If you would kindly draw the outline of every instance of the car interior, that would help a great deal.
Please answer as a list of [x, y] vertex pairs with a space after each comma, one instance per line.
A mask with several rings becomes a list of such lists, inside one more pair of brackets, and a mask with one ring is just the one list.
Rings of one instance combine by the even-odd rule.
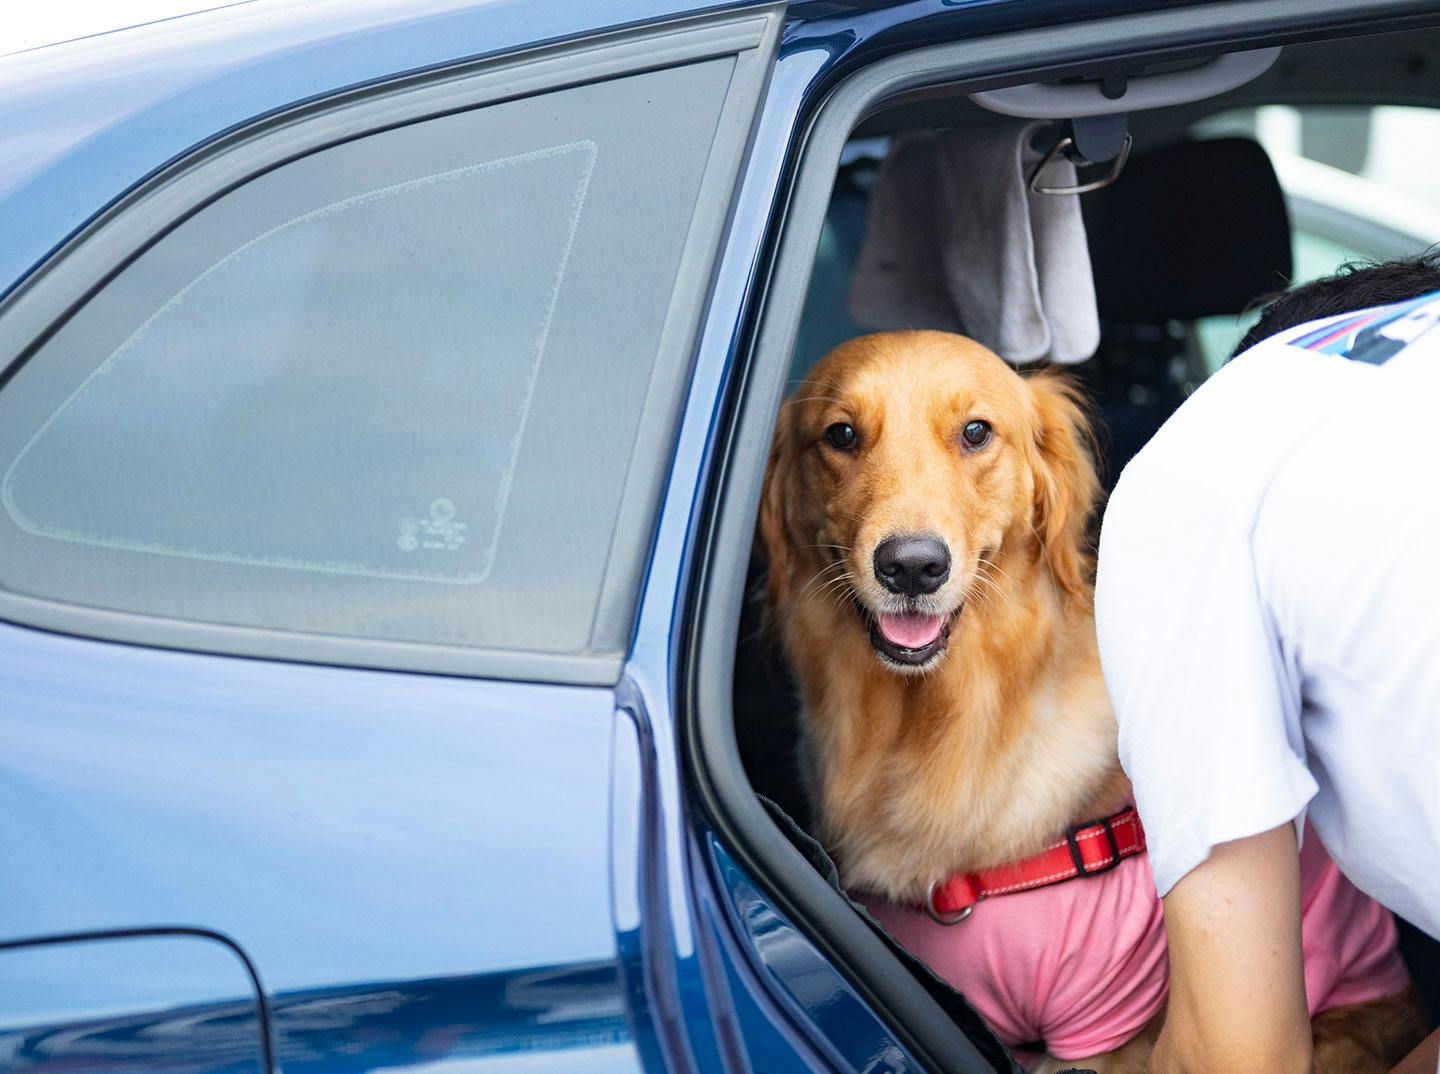
[[[1261, 72], [1217, 92], [1201, 77], [1184, 99], [1099, 117], [1104, 122], [1041, 121], [1032, 135], [1037, 152], [1067, 137], [1127, 144], [1079, 172], [1098, 189], [1066, 196], [1080, 201], [1100, 323], [1100, 345], [1069, 371], [1083, 383], [1098, 423], [1101, 483], [1109, 491], [1125, 465], [1196, 386], [1224, 362], [1268, 294], [1333, 271], [1344, 262], [1420, 253], [1440, 238], [1440, 179], [1431, 159], [1440, 129], [1440, 28], [1286, 42]], [[878, 327], [857, 319], [852, 288], [881, 163], [898, 142], [937, 131], [977, 139], [997, 124], [1016, 123], [959, 82], [909, 90], [868, 111], [848, 136], [834, 179], [791, 355], [788, 392], [832, 346]], [[795, 687], [763, 613], [763, 552], [751, 554], [734, 646], [733, 735], [743, 773], [780, 832], [837, 891], [833, 866], [813, 838], [796, 752], [798, 718]], [[888, 948], [997, 1069], [1013, 1069], [1010, 1058], [959, 996], [883, 936]], [[1402, 949], [1432, 1015], [1440, 1013], [1440, 959], [1435, 944], [1401, 922]], [[1088, 78], [1183, 73], [1204, 64], [1204, 57], [1150, 66], [1109, 65]], [[783, 900], [788, 880], [772, 871], [765, 880]], [[875, 970], [849, 963], [859, 977]], [[797, 916], [809, 904], [789, 902]], [[1083, 76], [1048, 86], [1074, 86]]]

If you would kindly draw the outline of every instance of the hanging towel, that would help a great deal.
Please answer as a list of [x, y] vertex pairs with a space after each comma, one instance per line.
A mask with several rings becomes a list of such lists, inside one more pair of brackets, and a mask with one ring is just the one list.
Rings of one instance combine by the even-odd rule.
[[[1029, 146], [1038, 123], [1008, 123], [939, 133], [905, 135], [896, 139], [881, 167], [871, 204], [867, 233], [850, 283], [849, 310], [857, 323], [875, 329], [936, 329], [960, 332], [981, 342], [1012, 363], [1039, 361], [1074, 363], [1090, 358], [1099, 344], [1099, 326], [1091, 267], [1078, 195], [1032, 195], [1027, 179], [1043, 155]], [[1074, 164], [1060, 159], [1046, 168], [1046, 185], [1074, 184]]]

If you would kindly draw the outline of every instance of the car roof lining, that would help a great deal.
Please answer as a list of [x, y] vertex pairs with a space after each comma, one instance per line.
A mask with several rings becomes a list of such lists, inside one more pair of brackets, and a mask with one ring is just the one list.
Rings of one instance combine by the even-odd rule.
[[[1193, 123], [1219, 112], [1262, 105], [1356, 106], [1380, 103], [1440, 108], [1440, 78], [1423, 77], [1440, 53], [1440, 25], [1288, 44], [1275, 64], [1256, 78], [1231, 90], [1187, 103], [1129, 113], [1130, 126], [1138, 148], [1161, 145], [1181, 138]], [[1015, 121], [986, 109], [968, 98], [976, 84], [968, 82], [925, 87], [899, 95], [867, 116], [855, 129], [855, 138], [891, 135], [905, 131], [993, 125]]]

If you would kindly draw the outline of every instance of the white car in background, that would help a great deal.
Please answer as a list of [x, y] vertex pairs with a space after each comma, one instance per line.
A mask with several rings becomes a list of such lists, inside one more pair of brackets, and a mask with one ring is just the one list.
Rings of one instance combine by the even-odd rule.
[[[1255, 137], [1268, 152], [1285, 195], [1293, 236], [1294, 282], [1298, 284], [1329, 274], [1348, 261], [1383, 261], [1416, 255], [1440, 242], [1440, 117], [1433, 109], [1392, 106], [1369, 108], [1305, 108], [1269, 106], [1222, 114], [1197, 124], [1196, 133], [1211, 136], [1241, 132]], [[1211, 317], [1196, 323], [1195, 341], [1208, 374], [1220, 366], [1257, 317], [1254, 313], [1237, 317]], [[1355, 171], [1305, 154], [1303, 133], [1307, 124], [1347, 124], [1351, 136], [1347, 162], [1357, 165]]]

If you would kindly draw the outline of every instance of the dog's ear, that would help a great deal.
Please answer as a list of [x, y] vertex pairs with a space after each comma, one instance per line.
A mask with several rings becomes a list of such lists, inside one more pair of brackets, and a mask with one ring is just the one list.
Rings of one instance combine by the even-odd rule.
[[1044, 556], [1057, 583], [1071, 596], [1083, 596], [1089, 587], [1093, 559], [1089, 549], [1088, 521], [1100, 493], [1095, 464], [1095, 442], [1083, 395], [1073, 382], [1060, 374], [1044, 371], [1026, 377], [1035, 406], [1034, 525]]
[[758, 525], [758, 532], [765, 551], [767, 607], [772, 611], [777, 610], [789, 595], [791, 570], [791, 529], [787, 515], [787, 502], [793, 494], [790, 485], [793, 468], [792, 452], [793, 434], [790, 429], [790, 416], [782, 410], [775, 431], [763, 484]]

